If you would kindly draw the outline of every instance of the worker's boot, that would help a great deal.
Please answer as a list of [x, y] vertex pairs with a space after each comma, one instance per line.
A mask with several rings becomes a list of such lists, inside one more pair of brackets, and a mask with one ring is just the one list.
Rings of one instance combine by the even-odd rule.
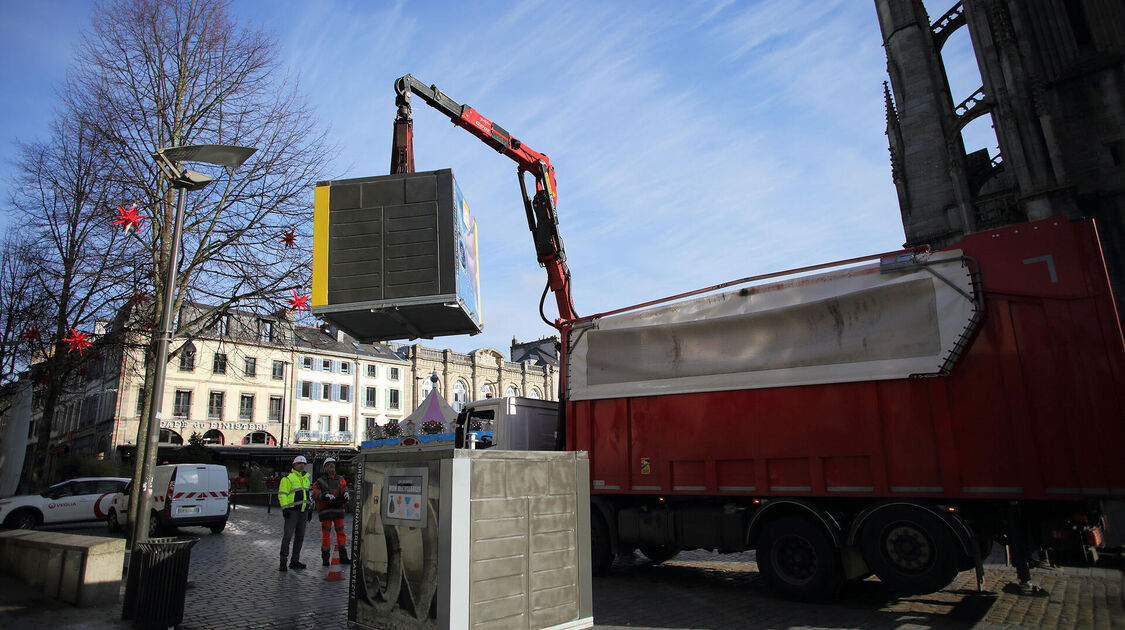
[[282, 558], [280, 562], [279, 571], [284, 572], [286, 572], [288, 569], [285, 558]]
[[351, 561], [348, 557], [345, 546], [339, 544], [338, 548], [339, 556], [339, 560], [340, 564], [351, 564]]
[[326, 567], [330, 565], [330, 549], [322, 549], [322, 564]]

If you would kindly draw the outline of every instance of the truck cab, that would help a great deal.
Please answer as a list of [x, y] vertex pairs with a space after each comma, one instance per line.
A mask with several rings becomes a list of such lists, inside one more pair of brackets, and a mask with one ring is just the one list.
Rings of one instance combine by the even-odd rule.
[[464, 448], [473, 442], [475, 448], [497, 448], [503, 450], [546, 451], [560, 450], [558, 423], [559, 406], [557, 402], [523, 397], [500, 397], [483, 399], [467, 403], [459, 414], [456, 422], [457, 445]]

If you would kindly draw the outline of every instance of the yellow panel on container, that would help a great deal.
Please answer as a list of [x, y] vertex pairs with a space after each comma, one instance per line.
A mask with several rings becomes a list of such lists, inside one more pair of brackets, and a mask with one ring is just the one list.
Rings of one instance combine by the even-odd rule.
[[329, 184], [315, 187], [314, 198], [314, 229], [311, 306], [323, 306], [328, 304], [327, 291], [329, 240], [329, 210], [330, 188]]

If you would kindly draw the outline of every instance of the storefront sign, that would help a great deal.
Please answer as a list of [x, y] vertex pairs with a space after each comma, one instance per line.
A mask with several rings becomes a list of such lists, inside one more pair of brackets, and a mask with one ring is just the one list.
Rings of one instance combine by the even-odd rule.
[[160, 422], [161, 429], [193, 429], [208, 430], [213, 429], [239, 431], [267, 431], [271, 428], [269, 424], [256, 423], [214, 422], [197, 422], [177, 420], [164, 420]]

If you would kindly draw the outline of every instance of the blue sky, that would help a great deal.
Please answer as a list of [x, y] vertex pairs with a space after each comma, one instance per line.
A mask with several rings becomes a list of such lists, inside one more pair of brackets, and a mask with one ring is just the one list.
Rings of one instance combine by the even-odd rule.
[[[904, 239], [888, 158], [882, 88], [886, 64], [873, 2], [868, 0], [616, 2], [376, 2], [236, 1], [235, 13], [276, 33], [288, 70], [298, 78], [339, 152], [328, 179], [387, 174], [396, 77], [409, 73], [472, 106], [531, 147], [550, 156], [557, 170], [560, 226], [573, 276], [575, 306], [583, 316], [745, 276], [897, 249]], [[422, 341], [426, 346], [463, 351], [488, 345], [505, 352], [513, 336], [525, 341], [553, 333], [536, 314], [546, 274], [538, 267], [523, 213], [514, 165], [417, 100], [414, 117], [417, 170], [452, 168], [479, 226], [484, 334]], [[0, 186], [8, 196], [14, 141], [42, 137], [91, 4], [74, 0], [0, 1], [0, 89]], [[980, 84], [964, 28], [946, 49], [955, 101], [968, 95]], [[942, 4], [929, 9], [933, 18], [945, 11]]]

